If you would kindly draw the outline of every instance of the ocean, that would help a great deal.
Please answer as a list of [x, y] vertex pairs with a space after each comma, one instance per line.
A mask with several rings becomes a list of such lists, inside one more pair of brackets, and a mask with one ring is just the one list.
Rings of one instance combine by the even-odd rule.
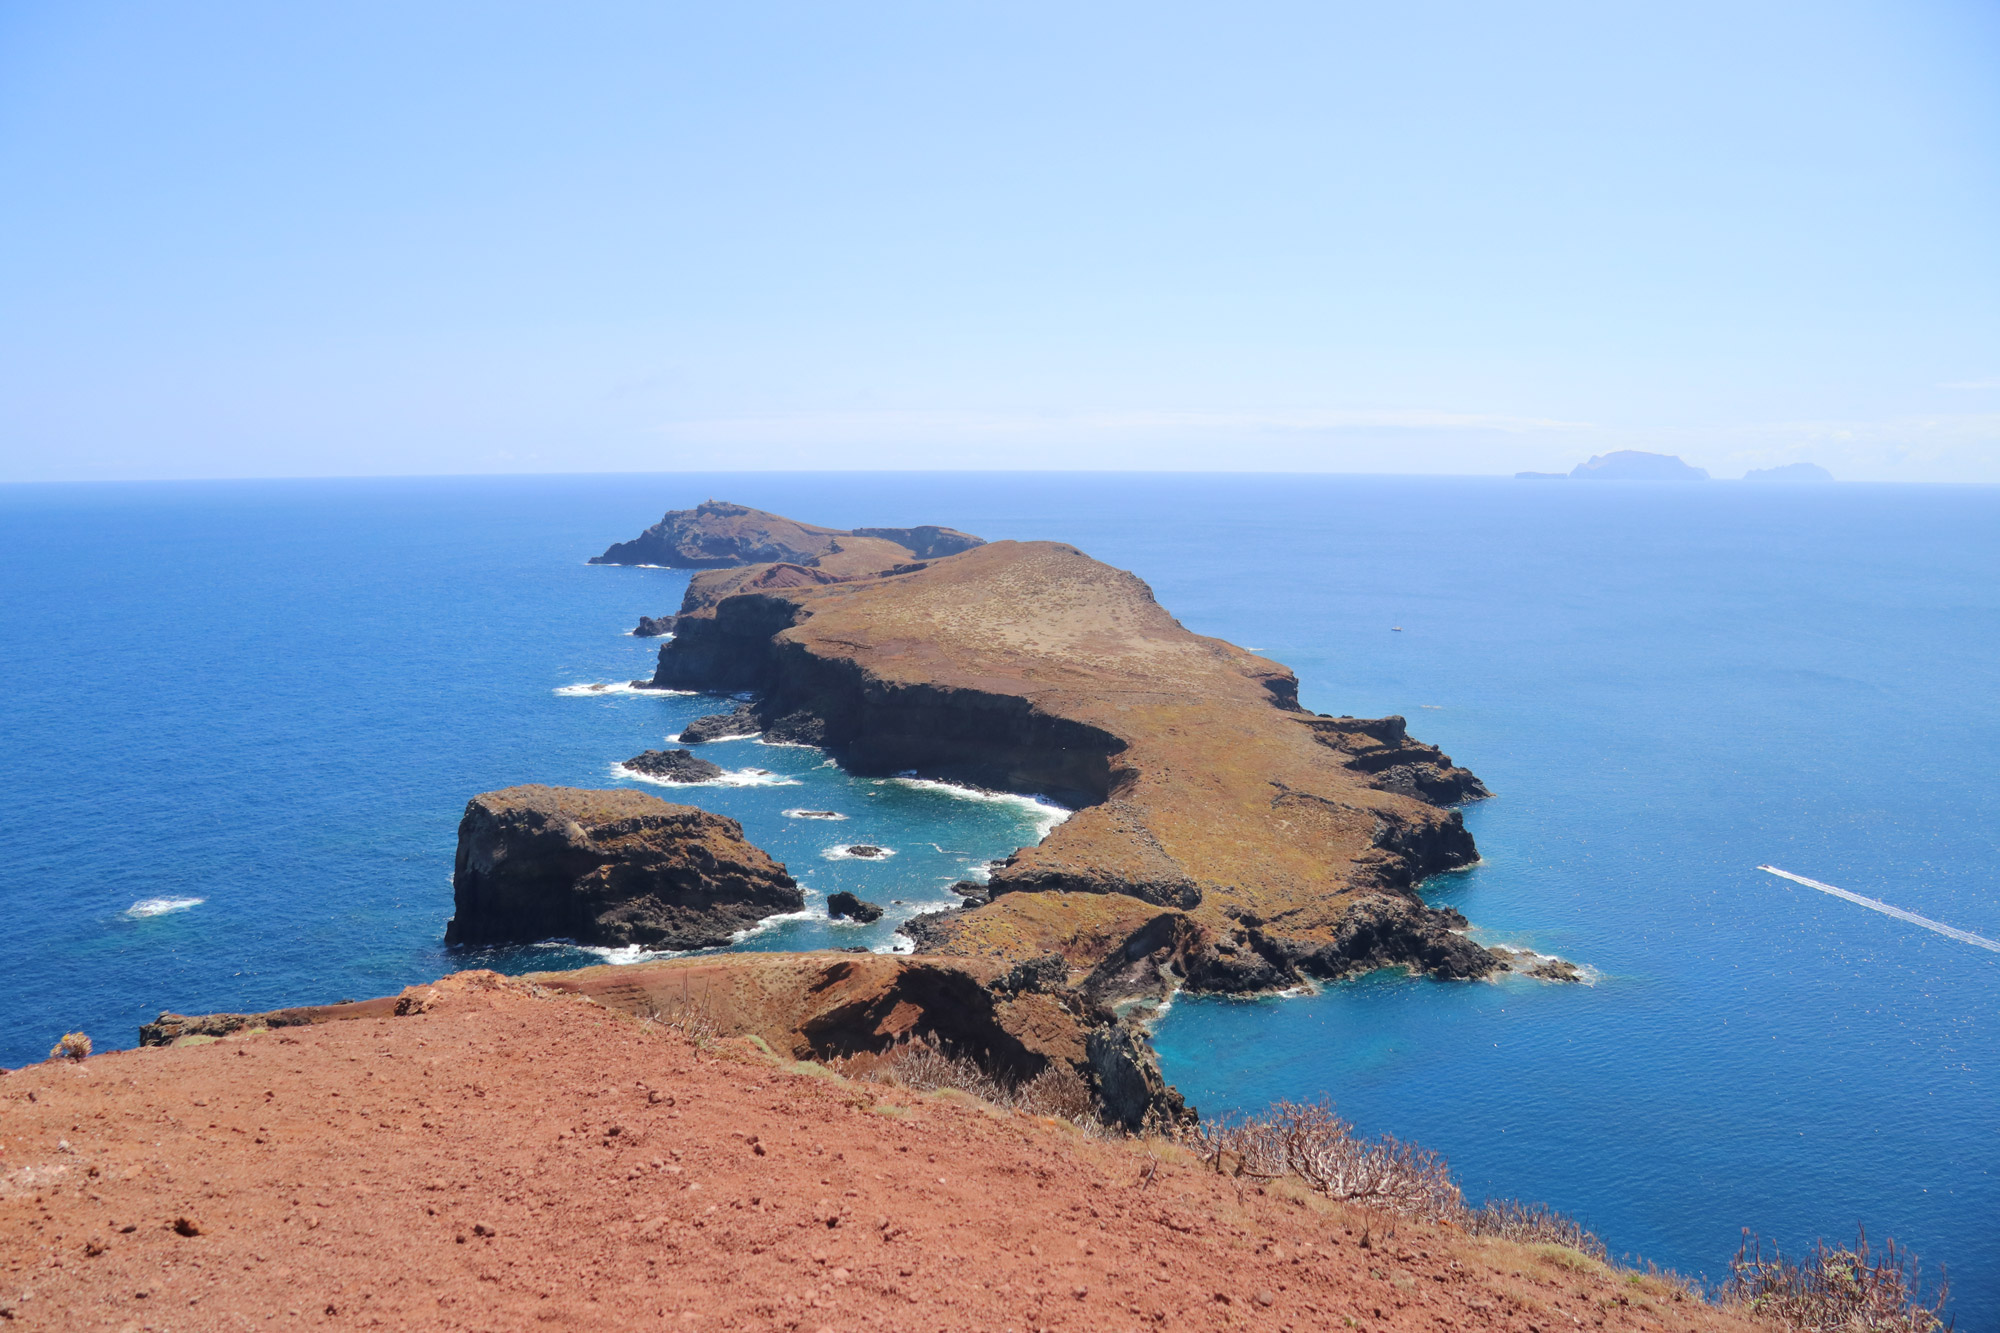
[[[159, 1011], [251, 1010], [376, 995], [467, 965], [526, 971], [601, 961], [574, 946], [445, 951], [455, 826], [471, 794], [519, 782], [643, 786], [614, 768], [719, 702], [584, 688], [648, 675], [658, 643], [628, 634], [639, 615], [673, 611], [687, 575], [584, 563], [672, 509], [715, 496], [837, 526], [943, 523], [994, 538], [1057, 538], [1141, 575], [1182, 623], [1287, 662], [1316, 711], [1402, 715], [1496, 792], [1466, 814], [1485, 859], [1424, 889], [1466, 913], [1482, 940], [1534, 947], [1584, 966], [1590, 984], [1436, 983], [1383, 973], [1284, 1000], [1178, 999], [1155, 1033], [1167, 1074], [1207, 1116], [1325, 1097], [1362, 1130], [1413, 1140], [1447, 1156], [1469, 1195], [1541, 1200], [1575, 1215], [1622, 1254], [1718, 1278], [1747, 1226], [1789, 1250], [1867, 1228], [1949, 1268], [1960, 1329], [2000, 1329], [2000, 955], [1758, 871], [1765, 863], [2000, 939], [2000, 489], [1226, 475], [749, 474], [0, 487], [0, 672], [0, 913], [0, 1065], [35, 1061], [68, 1029], [121, 1048]], [[894, 946], [895, 921], [955, 899], [948, 887], [1061, 819], [1049, 806], [845, 775], [813, 749], [737, 741], [708, 747], [734, 785], [645, 789], [732, 815], [808, 886], [808, 915], [770, 923], [738, 947]], [[826, 922], [823, 896], [844, 887], [891, 909], [874, 927]], [[895, 853], [871, 862], [838, 854], [864, 841]]]

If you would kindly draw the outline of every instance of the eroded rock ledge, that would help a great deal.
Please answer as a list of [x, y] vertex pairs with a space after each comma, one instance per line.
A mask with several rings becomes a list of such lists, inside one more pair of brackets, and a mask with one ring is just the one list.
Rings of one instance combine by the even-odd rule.
[[1045, 842], [1018, 850], [993, 872], [988, 903], [930, 918], [916, 929], [931, 952], [1018, 960], [1057, 951], [1079, 975], [1092, 975], [1165, 908], [1177, 916], [1178, 941], [1157, 983], [1234, 991], [1399, 964], [1447, 977], [1482, 976], [1506, 964], [1459, 933], [1463, 918], [1425, 906], [1412, 890], [1424, 877], [1470, 865], [1478, 855], [1455, 804], [1487, 795], [1479, 781], [1436, 748], [1410, 739], [1403, 720], [1317, 716], [1298, 707], [1296, 677], [1283, 665], [1180, 627], [1139, 579], [1055, 542], [993, 542], [942, 557], [838, 576], [781, 561], [694, 577], [652, 683], [661, 687], [753, 694], [744, 723], [816, 741], [859, 773], [913, 772], [993, 789], [1046, 795], [1077, 810]]
[[505, 981], [490, 972], [466, 973], [392, 997], [255, 1014], [182, 1015], [166, 1013], [140, 1029], [140, 1046], [168, 1046], [253, 1031], [422, 1013], [440, 996], [481, 984], [580, 995], [621, 1013], [673, 1022], [691, 1020], [720, 1037], [752, 1036], [794, 1060], [839, 1061], [856, 1072], [910, 1040], [922, 1040], [972, 1059], [1005, 1082], [1026, 1082], [1055, 1064], [1070, 1068], [1088, 1084], [1106, 1122], [1140, 1133], [1194, 1122], [1195, 1114], [1163, 1079], [1149, 1043], [1103, 1006], [1062, 984], [1066, 968], [1054, 957], [1011, 967], [996, 960], [815, 952], [811, 953], [735, 953], [535, 974]]

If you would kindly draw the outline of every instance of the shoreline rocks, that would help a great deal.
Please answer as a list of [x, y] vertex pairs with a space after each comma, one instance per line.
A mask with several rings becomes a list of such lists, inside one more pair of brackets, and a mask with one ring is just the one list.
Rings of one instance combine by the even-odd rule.
[[469, 801], [461, 826], [453, 879], [455, 913], [446, 930], [446, 945], [524, 944], [563, 937], [587, 945], [687, 950], [724, 944], [765, 917], [803, 908], [804, 895], [782, 865], [745, 840], [738, 821], [628, 789], [602, 791], [530, 785], [481, 794]]
[[709, 782], [723, 776], [725, 771], [718, 765], [694, 755], [685, 748], [667, 751], [649, 750], [624, 762], [623, 767], [636, 773], [672, 782], [691, 784]]
[[682, 744], [704, 744], [710, 742], [758, 735], [763, 731], [755, 705], [748, 703], [741, 703], [729, 713], [706, 715], [698, 718], [684, 727], [678, 738]]
[[855, 894], [845, 891], [832, 893], [827, 900], [828, 912], [830, 919], [850, 919], [860, 923], [871, 923], [882, 918], [884, 908], [879, 905], [859, 899]]
[[637, 626], [632, 632], [634, 637], [663, 637], [671, 635], [678, 617], [673, 615], [654, 617], [642, 615], [639, 619]]

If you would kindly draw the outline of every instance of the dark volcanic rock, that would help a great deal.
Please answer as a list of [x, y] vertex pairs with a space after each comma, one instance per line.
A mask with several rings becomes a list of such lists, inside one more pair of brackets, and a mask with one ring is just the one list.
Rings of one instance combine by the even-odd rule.
[[765, 731], [765, 739], [774, 742], [818, 746], [824, 746], [827, 736], [826, 723], [812, 712], [799, 710], [777, 719]]
[[663, 637], [672, 634], [677, 617], [673, 615], [654, 617], [642, 615], [633, 633], [637, 637]]
[[908, 919], [896, 931], [912, 940], [918, 955], [937, 951], [951, 943], [953, 925], [966, 915], [968, 908], [948, 908], [919, 914]]
[[724, 770], [719, 766], [696, 756], [684, 748], [670, 751], [649, 750], [624, 762], [625, 768], [648, 776], [679, 783], [696, 783], [707, 782], [723, 776]]
[[1093, 1088], [1105, 1119], [1134, 1132], [1172, 1129], [1193, 1121], [1195, 1117], [1178, 1092], [1164, 1080], [1155, 1057], [1144, 1036], [1125, 1024], [1107, 1022], [1093, 1029], [1087, 1040], [1087, 1057], [1091, 1072]]
[[843, 850], [850, 856], [865, 859], [874, 859], [883, 856], [885, 849], [878, 846], [864, 844], [850, 845]]
[[460, 829], [454, 876], [455, 914], [446, 930], [446, 944], [530, 943], [556, 937], [594, 945], [688, 949], [722, 944], [765, 917], [802, 908], [804, 897], [783, 866], [744, 839], [737, 821], [627, 789], [601, 791], [531, 785], [482, 794], [469, 802]]
[[879, 905], [861, 900], [851, 892], [841, 891], [828, 896], [828, 916], [835, 919], [846, 918], [863, 923], [876, 922], [883, 914], [883, 910]]
[[1285, 960], [1303, 973], [1325, 979], [1335, 979], [1383, 967], [1406, 966], [1439, 978], [1463, 980], [1484, 977], [1506, 965], [1493, 954], [1459, 932], [1468, 924], [1462, 915], [1449, 908], [1434, 908], [1402, 896], [1370, 895], [1354, 904], [1338, 923], [1333, 944], [1295, 940], [1253, 931], [1252, 940], [1262, 953]]
[[934, 525], [923, 525], [909, 528], [859, 528], [852, 530], [854, 536], [881, 538], [905, 547], [920, 561], [927, 561], [955, 554], [983, 544], [983, 539], [955, 530]]
[[1456, 764], [1438, 748], [1409, 738], [1405, 718], [1395, 715], [1379, 719], [1322, 716], [1301, 719], [1319, 743], [1340, 753], [1350, 768], [1367, 776], [1371, 787], [1396, 792], [1438, 805], [1449, 805], [1487, 798], [1491, 793], [1475, 775]]
[[995, 990], [1013, 993], [1042, 993], [1058, 991], [1067, 985], [1069, 966], [1060, 953], [1049, 953], [1017, 963], [993, 985]]
[[718, 740], [759, 734], [762, 730], [754, 704], [742, 703], [729, 713], [707, 715], [696, 719], [685, 727], [678, 738], [684, 744], [699, 744]]

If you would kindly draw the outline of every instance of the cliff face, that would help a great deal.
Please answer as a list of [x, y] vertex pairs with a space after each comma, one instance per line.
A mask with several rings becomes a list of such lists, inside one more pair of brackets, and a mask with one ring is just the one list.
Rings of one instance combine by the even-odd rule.
[[771, 513], [712, 499], [691, 510], [671, 511], [632, 541], [614, 544], [590, 563], [656, 565], [674, 568], [709, 569], [773, 562], [809, 565], [826, 560], [829, 574], [869, 572], [903, 562], [951, 554], [980, 544], [979, 538], [935, 525], [910, 528], [863, 528], [852, 532], [800, 523]]
[[[926, 926], [927, 947], [972, 952], [974, 937], [1021, 957], [1061, 948], [1046, 919], [1022, 900], [1048, 894], [1112, 897], [1186, 914], [1195, 962], [1185, 976], [1224, 978], [1222, 947], [1247, 947], [1264, 961], [1267, 984], [1400, 962], [1452, 976], [1480, 975], [1504, 964], [1450, 930], [1463, 922], [1424, 907], [1410, 890], [1424, 876], [1470, 864], [1478, 855], [1453, 803], [1486, 795], [1474, 776], [1407, 736], [1402, 719], [1323, 718], [1298, 709], [1296, 680], [1287, 668], [1222, 641], [1188, 633], [1159, 606], [1143, 582], [1060, 544], [999, 542], [870, 576], [829, 583], [790, 576], [783, 565], [698, 578], [654, 678], [661, 687], [757, 692], [766, 724], [815, 722], [821, 742], [858, 772], [907, 771], [1016, 792], [1041, 793], [1080, 809], [1039, 846], [1020, 849], [992, 875], [992, 903]], [[1347, 918], [1358, 911], [1377, 926], [1360, 945]], [[1106, 902], [1090, 914], [1123, 920], [1128, 910]]]
[[453, 881], [456, 913], [445, 931], [447, 944], [529, 943], [555, 937], [596, 945], [688, 949], [728, 943], [733, 934], [768, 916], [802, 908], [803, 896], [783, 866], [744, 839], [737, 821], [630, 790], [595, 791], [523, 785], [480, 795], [469, 802], [460, 826]]

